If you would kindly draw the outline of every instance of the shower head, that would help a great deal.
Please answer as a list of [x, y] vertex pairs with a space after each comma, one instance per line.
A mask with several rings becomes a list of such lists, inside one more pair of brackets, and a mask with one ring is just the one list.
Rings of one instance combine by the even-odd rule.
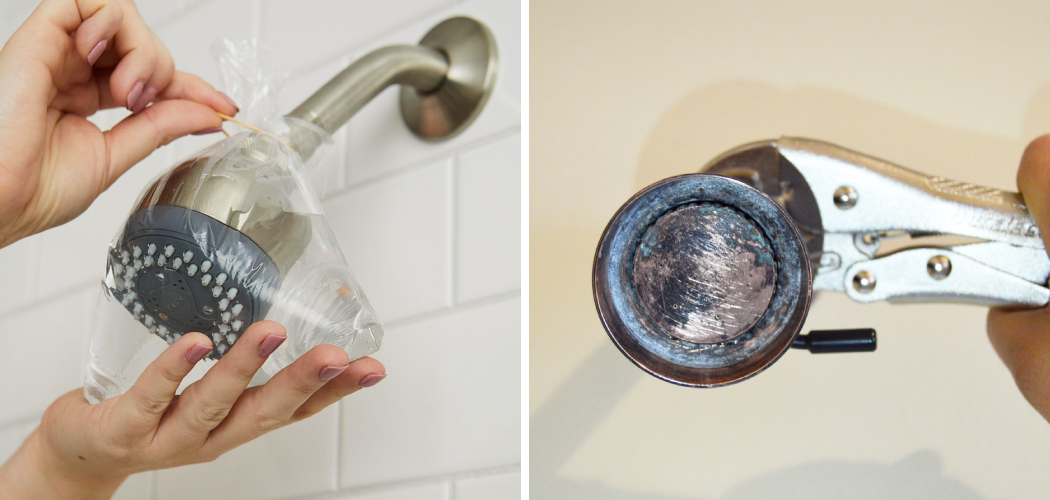
[[213, 338], [212, 358], [219, 358], [229, 350], [246, 327], [266, 315], [281, 279], [304, 251], [311, 237], [312, 225], [309, 216], [294, 212], [288, 201], [293, 186], [287, 184], [290, 151], [275, 137], [261, 132], [234, 136], [223, 144], [223, 154], [203, 155], [178, 165], [145, 192], [136, 209], [127, 220], [120, 240], [109, 255], [114, 297], [151, 332], [171, 343], [187, 332], [198, 331]]
[[417, 46], [394, 46], [377, 49], [345, 69], [288, 115], [286, 141], [260, 131], [237, 135], [172, 168], [144, 192], [109, 255], [110, 293], [149, 331], [171, 343], [187, 332], [196, 331], [210, 336], [214, 344], [210, 357], [217, 360], [230, 349], [247, 326], [267, 316], [279, 287], [307, 248], [316, 228], [314, 217], [296, 210], [297, 177], [292, 166], [311, 157], [326, 133], [332, 133], [387, 86], [401, 84], [402, 118], [419, 138], [435, 140], [451, 138], [470, 124], [482, 110], [494, 85], [497, 62], [495, 41], [490, 31], [477, 20], [457, 16], [436, 25]]
[[804, 241], [784, 209], [764, 193], [737, 180], [716, 175], [696, 174], [672, 177], [652, 185], [635, 195], [615, 214], [602, 235], [594, 261], [594, 293], [599, 315], [612, 340], [631, 361], [660, 379], [686, 386], [715, 387], [746, 379], [772, 364], [791, 346], [806, 317], [811, 297], [811, 272]]

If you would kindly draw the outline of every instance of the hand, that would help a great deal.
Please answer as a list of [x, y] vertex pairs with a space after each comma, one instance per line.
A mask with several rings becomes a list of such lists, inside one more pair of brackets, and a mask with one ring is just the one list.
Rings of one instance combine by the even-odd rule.
[[90, 406], [79, 389], [66, 394], [48, 408], [40, 425], [7, 464], [0, 468], [0, 498], [15, 500], [25, 498], [108, 499], [125, 478], [132, 473], [211, 461], [233, 448], [280, 427], [307, 418], [361, 388], [376, 384], [385, 376], [385, 368], [375, 359], [363, 358], [348, 364], [347, 353], [332, 345], [318, 345], [280, 372], [264, 385], [245, 389], [265, 360], [286, 338], [284, 329], [277, 323], [265, 321], [252, 325], [234, 345], [199, 381], [189, 385], [179, 397], [174, 394], [185, 376], [211, 349], [210, 339], [201, 333], [187, 334], [167, 348], [144, 372], [127, 393]]
[[[232, 101], [195, 76], [176, 71], [167, 49], [145, 24], [131, 0], [44, 0], [0, 51], [0, 247], [68, 221], [80, 214], [126, 170], [161, 146], [190, 133], [215, 131], [222, 124], [215, 111], [231, 115], [238, 111]], [[125, 107], [136, 112], [105, 133], [84, 118], [103, 108]]]
[[[992, 345], [1012, 374], [1021, 392], [1032, 406], [1046, 419], [1050, 422], [1050, 308], [1043, 307], [1038, 309], [1015, 310], [1001, 309], [991, 309], [988, 314], [987, 329]], [[1018, 187], [1039, 229], [1046, 249], [1050, 250], [1050, 135], [1044, 135], [1030, 143], [1023, 155], [1017, 177]]]

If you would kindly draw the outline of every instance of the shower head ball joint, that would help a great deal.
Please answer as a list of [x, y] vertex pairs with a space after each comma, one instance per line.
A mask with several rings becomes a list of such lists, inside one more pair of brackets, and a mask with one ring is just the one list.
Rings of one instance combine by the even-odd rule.
[[803, 238], [782, 207], [765, 194], [737, 180], [716, 175], [694, 174], [669, 178], [652, 185], [635, 195], [615, 214], [602, 235], [594, 261], [593, 283], [596, 306], [610, 338], [631, 361], [656, 377], [684, 386], [717, 387], [749, 378], [772, 364], [792, 345], [806, 317], [812, 294], [810, 265]]

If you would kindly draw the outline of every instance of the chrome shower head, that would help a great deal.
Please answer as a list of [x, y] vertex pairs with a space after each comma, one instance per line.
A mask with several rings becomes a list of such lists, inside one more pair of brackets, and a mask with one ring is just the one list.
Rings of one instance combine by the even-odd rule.
[[812, 293], [810, 267], [803, 238], [783, 208], [765, 194], [737, 180], [716, 175], [694, 174], [669, 178], [652, 185], [635, 195], [615, 214], [602, 235], [594, 261], [593, 282], [596, 305], [605, 328], [619, 349], [641, 368], [662, 379], [681, 385], [704, 387], [722, 386], [748, 378], [772, 364], [791, 346], [806, 317]]
[[304, 251], [311, 235], [311, 222], [306, 215], [295, 213], [286, 201], [294, 187], [287, 185], [289, 152], [276, 137], [260, 133], [240, 135], [223, 142], [222, 154], [200, 156], [177, 166], [145, 192], [135, 212], [128, 218], [120, 241], [110, 252], [110, 267], [114, 275], [114, 297], [148, 329], [170, 343], [189, 331], [201, 332], [213, 338], [212, 358], [219, 358], [229, 350], [246, 327], [264, 317], [283, 276]]
[[288, 115], [285, 139], [259, 132], [236, 135], [172, 168], [145, 191], [109, 255], [110, 293], [149, 331], [171, 343], [187, 332], [198, 331], [210, 336], [214, 344], [210, 358], [218, 359], [230, 349], [247, 326], [263, 318], [272, 307], [280, 285], [308, 247], [318, 225], [319, 209], [308, 214], [297, 209], [300, 177], [293, 166], [310, 158], [327, 133], [332, 133], [387, 86], [401, 84], [402, 118], [417, 137], [435, 141], [452, 137], [472, 123], [486, 103], [494, 85], [497, 63], [495, 39], [486, 27], [476, 20], [458, 16], [436, 25], [417, 46], [386, 46], [366, 55], [340, 73]]

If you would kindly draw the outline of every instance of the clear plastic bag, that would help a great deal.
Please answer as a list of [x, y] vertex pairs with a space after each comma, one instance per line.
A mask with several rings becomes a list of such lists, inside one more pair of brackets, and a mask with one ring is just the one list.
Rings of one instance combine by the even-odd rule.
[[84, 394], [93, 404], [126, 391], [154, 358], [186, 332], [197, 331], [212, 337], [213, 349], [188, 380], [194, 380], [228, 352], [250, 324], [263, 319], [280, 322], [287, 330], [288, 338], [263, 366], [251, 384], [259, 385], [314, 346], [324, 343], [340, 346], [353, 360], [374, 353], [380, 348], [382, 329], [324, 216], [306, 172], [325, 168], [320, 159], [331, 142], [326, 132], [299, 120], [263, 116], [277, 112], [275, 79], [260, 71], [259, 53], [254, 43], [223, 42], [219, 50], [227, 86], [242, 98], [254, 108], [269, 111], [248, 114], [276, 131], [239, 133], [201, 151], [171, 168], [146, 187], [110, 246], [90, 347]]

